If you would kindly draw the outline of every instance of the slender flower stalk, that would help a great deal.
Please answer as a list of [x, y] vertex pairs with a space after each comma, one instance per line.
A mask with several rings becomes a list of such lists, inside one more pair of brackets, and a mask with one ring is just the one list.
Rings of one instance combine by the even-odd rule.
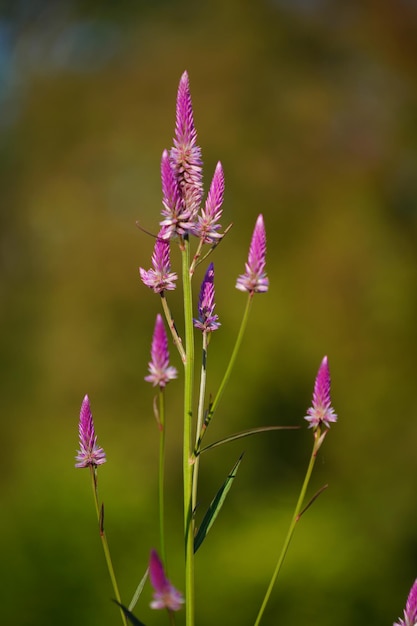
[[192, 510], [195, 511], [197, 504], [197, 496], [198, 484], [200, 457], [195, 451], [199, 449], [199, 445], [201, 441], [204, 424], [204, 407], [206, 388], [207, 371], [208, 351], [208, 340], [209, 336], [207, 332], [203, 332], [202, 361], [200, 379], [200, 388], [198, 409], [196, 435], [194, 453], [195, 457], [194, 462], [192, 492]]
[[254, 294], [258, 292], [261, 293], [267, 291], [269, 286], [269, 281], [265, 274], [266, 256], [266, 234], [262, 215], [259, 215], [256, 223], [251, 242], [248, 255], [248, 261], [246, 264], [246, 273], [237, 278], [236, 288], [242, 291], [247, 291], [249, 295], [235, 345], [228, 365], [218, 391], [209, 409], [203, 426], [199, 434], [198, 442], [195, 449], [194, 454], [198, 456], [200, 446], [204, 435], [209, 424], [216, 410], [229, 379], [235, 363], [246, 328], [252, 301]]
[[248, 260], [245, 266], [245, 273], [239, 276], [236, 284], [236, 288], [242, 291], [247, 291], [251, 293], [257, 292], [262, 293], [268, 291], [269, 285], [269, 281], [265, 273], [266, 255], [266, 236], [264, 223], [262, 214], [260, 214], [257, 219], [252, 238], [249, 251]]
[[157, 421], [160, 433], [159, 457], [158, 480], [158, 492], [159, 514], [160, 547], [162, 559], [166, 563], [167, 561], [165, 543], [165, 442], [166, 438], [165, 417], [165, 403], [164, 390], [160, 386], [158, 394], [158, 410]]
[[416, 626], [417, 622], [417, 578], [413, 584], [410, 591], [406, 602], [406, 606], [404, 610], [404, 619], [399, 618], [399, 620], [392, 625], [395, 626]]
[[145, 380], [159, 387], [158, 400], [158, 408], [156, 416], [160, 434], [159, 467], [159, 510], [160, 544], [162, 558], [166, 563], [165, 542], [164, 505], [165, 500], [164, 493], [165, 457], [165, 417], [164, 388], [169, 381], [177, 377], [177, 371], [175, 367], [169, 365], [168, 339], [165, 330], [162, 316], [158, 313], [156, 320], [152, 342], [151, 353], [151, 360], [148, 366], [150, 374], [144, 378]]
[[199, 454], [201, 443], [208, 427], [221, 399], [230, 377], [237, 358], [246, 328], [253, 298], [252, 297], [253, 294], [249, 294], [239, 330], [232, 354], [216, 395], [213, 401], [210, 405], [204, 422], [200, 430], [194, 453], [194, 457], [198, 456]]
[[[289, 527], [284, 543], [275, 568], [254, 625], [259, 626], [261, 620], [282, 566], [294, 533], [296, 525], [306, 507], [303, 507], [307, 490], [313, 470], [317, 455], [327, 432], [327, 428], [322, 434], [321, 429], [322, 422], [319, 422], [313, 432], [314, 438], [312, 452], [305, 476]], [[324, 367], [327, 368], [327, 357], [325, 357], [322, 362], [316, 378], [313, 396], [313, 406], [314, 406], [316, 394], [316, 389], [326, 381], [326, 399], [328, 399], [329, 409], [331, 408], [330, 393], [330, 378], [328, 374], [328, 369], [325, 377], [324, 372]]]
[[165, 573], [163, 565], [156, 551], [152, 550], [150, 554], [149, 567], [149, 576], [151, 584], [154, 590], [153, 599], [150, 604], [151, 608], [157, 610], [166, 608], [169, 612], [181, 610], [184, 600], [182, 595], [171, 583]]
[[[104, 528], [104, 506], [99, 504], [97, 466], [103, 464], [106, 460], [105, 454], [103, 449], [97, 446], [97, 438], [95, 434], [93, 419], [89, 399], [87, 395], [83, 398], [80, 414], [79, 428], [80, 450], [76, 458], [78, 462], [75, 467], [80, 468], [89, 467], [92, 481], [93, 496], [99, 525], [99, 531], [105, 558], [114, 593], [117, 601], [121, 605], [121, 598], [113, 566], [109, 548]], [[127, 626], [127, 621], [122, 609], [120, 609], [121, 618], [124, 626]]]
[[[214, 314], [215, 302], [214, 275], [214, 264], [210, 263], [205, 275], [201, 286], [198, 307], [199, 319], [194, 321], [194, 326], [202, 331], [203, 335], [202, 360], [200, 382], [200, 389], [197, 420], [196, 437], [195, 450], [200, 440], [204, 417], [204, 410], [207, 370], [208, 348], [208, 342], [212, 332], [219, 328], [218, 316]], [[197, 491], [200, 456], [198, 455], [194, 462], [192, 509], [195, 510], [197, 502]]]
[[173, 317], [172, 317], [164, 292], [161, 292], [161, 302], [165, 316], [167, 322], [175, 345], [178, 351], [182, 361], [184, 365], [186, 361], [186, 356], [184, 348], [182, 342], [181, 338], [178, 334]]
[[156, 240], [152, 257], [152, 262], [153, 268], [147, 271], [142, 268], [139, 268], [140, 276], [144, 284], [150, 288], [156, 293], [161, 293], [165, 290], [174, 290], [176, 287], [175, 282], [178, 278], [176, 273], [171, 272], [170, 259], [170, 244], [159, 236]]
[[242, 291], [247, 291], [249, 295], [239, 331], [233, 351], [227, 368], [214, 401], [209, 408], [205, 422], [201, 430], [195, 452], [198, 455], [202, 439], [218, 405], [231, 374], [240, 348], [246, 327], [253, 297], [255, 293], [267, 292], [269, 285], [269, 281], [265, 274], [266, 256], [266, 234], [262, 215], [258, 215], [250, 246], [246, 266], [246, 273], [237, 278], [236, 288]]

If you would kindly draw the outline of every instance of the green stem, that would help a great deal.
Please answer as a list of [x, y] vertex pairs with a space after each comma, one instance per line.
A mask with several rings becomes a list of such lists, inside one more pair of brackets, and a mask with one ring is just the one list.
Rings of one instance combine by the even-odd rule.
[[183, 348], [181, 337], [179, 336], [166, 299], [164, 293], [165, 292], [161, 292], [161, 300], [166, 320], [170, 329], [173, 339], [174, 343], [176, 346], [180, 355], [183, 364], [185, 364], [186, 358], [184, 347]]
[[265, 609], [270, 597], [277, 578], [284, 561], [287, 552], [295, 530], [296, 525], [301, 516], [303, 503], [314, 466], [318, 451], [324, 438], [320, 436], [320, 427], [314, 433], [314, 442], [311, 456], [304, 480], [295, 508], [287, 534], [274, 571], [254, 625], [259, 626]]
[[166, 560], [165, 539], [164, 512], [164, 505], [165, 499], [164, 495], [165, 453], [165, 410], [164, 393], [162, 388], [160, 388], [158, 396], [159, 402], [159, 408], [158, 423], [160, 430], [159, 464], [159, 516], [160, 538], [160, 542], [161, 558], [166, 570], [167, 566]]
[[175, 626], [175, 615], [173, 611], [169, 610], [168, 609], [169, 618], [169, 622], [171, 626]]
[[[196, 450], [200, 439], [204, 421], [204, 405], [206, 385], [207, 367], [207, 361], [208, 333], [203, 331], [202, 361], [200, 383], [200, 389], [197, 421], [196, 438], [195, 448]], [[200, 459], [200, 455], [197, 455], [195, 459], [193, 477], [192, 509], [195, 510], [197, 499], [198, 479]]]
[[190, 258], [189, 239], [185, 236], [182, 252], [182, 270], [184, 297], [184, 307], [186, 358], [184, 365], [184, 422], [183, 445], [183, 474], [184, 508], [185, 558], [186, 621], [186, 626], [194, 626], [194, 529], [192, 501], [193, 467], [191, 462], [192, 450], [192, 409], [194, 362], [194, 337], [192, 311], [192, 297], [191, 278], [189, 270]]
[[199, 438], [194, 452], [197, 457], [198, 455], [200, 445], [207, 428], [216, 410], [229, 379], [235, 363], [246, 328], [254, 292], [251, 292], [248, 298], [239, 331], [233, 351], [227, 368], [217, 393], [210, 407], [203, 425], [199, 434]]
[[[96, 466], [90, 466], [94, 499], [97, 516], [99, 524], [100, 537], [101, 539], [106, 562], [117, 603], [121, 604], [121, 598], [118, 587], [117, 581], [115, 575], [110, 553], [104, 528], [104, 509], [99, 504], [98, 493], [97, 470]], [[124, 626], [128, 626], [126, 618], [122, 609], [120, 607], [120, 613]]]
[[201, 254], [201, 252], [203, 245], [203, 239], [200, 239], [197, 249], [192, 261], [191, 265], [189, 269], [189, 273], [191, 277], [193, 276], [198, 260]]

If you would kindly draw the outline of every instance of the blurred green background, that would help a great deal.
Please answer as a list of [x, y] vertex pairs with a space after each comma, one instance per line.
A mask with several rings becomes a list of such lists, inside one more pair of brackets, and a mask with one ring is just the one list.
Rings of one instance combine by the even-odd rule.
[[[74, 469], [79, 410], [84, 393], [89, 393], [99, 440], [109, 459], [100, 471], [100, 492], [106, 506], [106, 527], [123, 598], [127, 604], [145, 568], [150, 548], [158, 545], [156, 485], [158, 434], [152, 413], [153, 390], [145, 382], [152, 330], [160, 302], [138, 279], [138, 266], [149, 267], [153, 241], [134, 225], [156, 232], [161, 206], [159, 166], [162, 150], [172, 145], [177, 83], [185, 68], [189, 72], [197, 130], [204, 157], [206, 189], [218, 159], [223, 163], [226, 179], [223, 226], [233, 221], [233, 229], [215, 254], [217, 309], [222, 325], [210, 344], [209, 389], [216, 391], [243, 312], [245, 296], [234, 289], [236, 277], [243, 270], [255, 218], [262, 211], [267, 226], [270, 292], [256, 298], [239, 362], [207, 438], [211, 440], [259, 424], [302, 424], [302, 431], [264, 435], [212, 451], [202, 462], [200, 500], [201, 512], [243, 449], [247, 453], [225, 509], [197, 557], [197, 625], [252, 624], [280, 549], [310, 453], [311, 434], [302, 418], [310, 402], [315, 374], [324, 354], [328, 355], [332, 374], [334, 407], [339, 416], [320, 453], [310, 493], [329, 482], [329, 488], [302, 519], [263, 623], [369, 626], [391, 623], [400, 613], [417, 571], [417, 404], [416, 400], [417, 294], [417, 4], [411, 0], [275, 0], [127, 1], [16, 0], [0, 4], [1, 366], [2, 429], [0, 546], [1, 562], [0, 622], [23, 626], [119, 624], [98, 536], [88, 472]], [[168, 387], [168, 499], [170, 578], [182, 589], [181, 446], [181, 382]], [[166, 615], [148, 610], [150, 591], [147, 587], [137, 613], [146, 624], [165, 624]], [[169, 298], [181, 329], [179, 293]]]

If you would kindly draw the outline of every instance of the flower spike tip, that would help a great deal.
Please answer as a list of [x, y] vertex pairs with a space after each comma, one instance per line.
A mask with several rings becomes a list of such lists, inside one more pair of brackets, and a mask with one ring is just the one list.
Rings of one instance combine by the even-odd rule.
[[106, 460], [105, 450], [97, 445], [97, 438], [95, 432], [93, 420], [88, 395], [86, 395], [83, 400], [81, 407], [79, 423], [79, 443], [80, 449], [76, 457], [77, 462], [75, 465], [76, 468], [94, 467], [103, 464]]
[[320, 365], [315, 381], [312, 405], [308, 410], [305, 418], [309, 423], [309, 428], [317, 428], [323, 423], [328, 429], [330, 426], [330, 422], [337, 422], [337, 416], [331, 404], [330, 390], [331, 382], [327, 356], [325, 356]]

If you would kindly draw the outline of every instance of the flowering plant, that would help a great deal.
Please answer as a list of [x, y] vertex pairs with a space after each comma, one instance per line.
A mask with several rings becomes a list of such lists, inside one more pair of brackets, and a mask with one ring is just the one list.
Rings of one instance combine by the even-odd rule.
[[[270, 287], [266, 271], [266, 232], [262, 213], [257, 217], [244, 272], [236, 278], [236, 288], [247, 294], [247, 302], [235, 344], [217, 392], [213, 397], [207, 394], [206, 387], [209, 343], [220, 324], [215, 302], [215, 268], [213, 262], [208, 263], [200, 289], [195, 314], [193, 307], [193, 280], [196, 268], [212, 254], [230, 230], [230, 225], [223, 230], [219, 222], [222, 217], [225, 182], [221, 162], [217, 163], [205, 202], [203, 196], [201, 149], [198, 145], [190, 93], [188, 76], [185, 71], [180, 80], [177, 97], [175, 137], [171, 151], [164, 150], [161, 161], [163, 208], [159, 231], [156, 235], [150, 269], [139, 268], [140, 277], [144, 285], [159, 295], [163, 313], [173, 344], [178, 351], [183, 365], [184, 394], [183, 413], [183, 511], [185, 556], [183, 581], [178, 583], [184, 594], [171, 583], [166, 572], [165, 515], [164, 511], [165, 413], [164, 391], [167, 384], [178, 377], [177, 369], [170, 364], [169, 343], [163, 316], [157, 313], [151, 346], [151, 358], [145, 380], [158, 390], [154, 410], [159, 430], [159, 553], [152, 547], [147, 568], [131, 602], [127, 605], [122, 601], [112, 563], [104, 526], [104, 508], [98, 497], [98, 467], [106, 461], [104, 450], [98, 445], [88, 395], [82, 402], [79, 426], [79, 446], [76, 467], [90, 469], [100, 535], [115, 597], [124, 626], [130, 623], [144, 626], [136, 616], [136, 605], [148, 578], [153, 589], [151, 609], [167, 609], [169, 622], [174, 625], [176, 612], [184, 608], [186, 626], [195, 626], [194, 570], [195, 554], [205, 540], [226, 499], [242, 460], [242, 455], [237, 460], [198, 525], [196, 515], [199, 471], [202, 455], [213, 447], [263, 432], [297, 427], [274, 425], [258, 427], [233, 434], [220, 441], [205, 445], [205, 437], [214, 417], [236, 361], [255, 294], [266, 293]], [[290, 524], [269, 583], [253, 624], [260, 624], [298, 522], [303, 514], [325, 487], [307, 500], [307, 489], [317, 455], [330, 427], [338, 419], [330, 399], [330, 376], [328, 360], [325, 356], [320, 364], [314, 386], [312, 404], [305, 417], [313, 434], [312, 453]], [[167, 292], [177, 289], [177, 282], [182, 282], [184, 309], [184, 337], [180, 336], [167, 300]], [[198, 394], [194, 394], [194, 380], [196, 376], [195, 336], [198, 332], [203, 335]], [[181, 280], [171, 267], [171, 248], [178, 248], [181, 259]], [[408, 613], [403, 624], [410, 626]], [[415, 613], [415, 600], [411, 612]]]

